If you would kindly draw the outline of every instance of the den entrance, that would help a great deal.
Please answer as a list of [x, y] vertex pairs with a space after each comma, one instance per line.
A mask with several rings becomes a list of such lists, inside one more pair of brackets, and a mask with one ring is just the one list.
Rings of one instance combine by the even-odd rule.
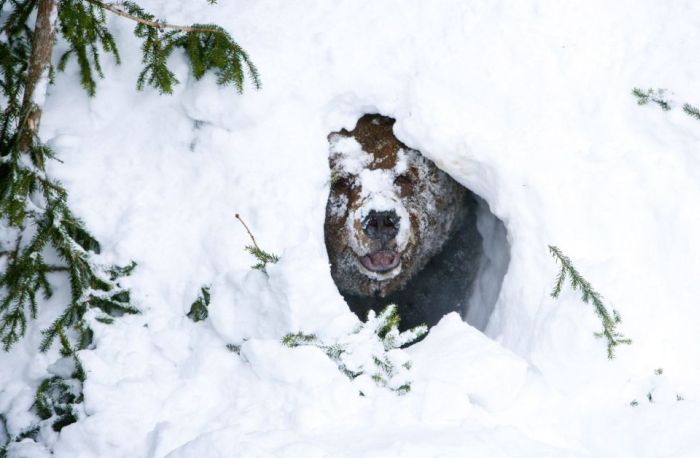
[[331, 186], [326, 212], [325, 235], [333, 279], [353, 312], [364, 320], [369, 310], [381, 311], [388, 304], [397, 304], [403, 330], [422, 324], [433, 326], [447, 313], [457, 312], [470, 324], [482, 331], [486, 328], [497, 300], [510, 258], [510, 249], [504, 224], [491, 212], [486, 201], [462, 186], [420, 153], [403, 144], [393, 134], [394, 119], [379, 115], [364, 115], [352, 131], [343, 130], [329, 135], [330, 146]]

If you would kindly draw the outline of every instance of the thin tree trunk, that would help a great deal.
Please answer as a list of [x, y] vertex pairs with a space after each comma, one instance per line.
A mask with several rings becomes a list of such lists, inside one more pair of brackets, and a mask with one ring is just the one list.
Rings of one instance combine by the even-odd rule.
[[[30, 150], [33, 145], [34, 139], [37, 134], [42, 113], [42, 107], [38, 104], [35, 92], [40, 81], [44, 77], [48, 77], [47, 73], [49, 69], [54, 41], [54, 30], [52, 22], [52, 15], [55, 5], [55, 0], [39, 0], [32, 44], [32, 52], [30, 58], [26, 85], [23, 98], [22, 112], [27, 117], [20, 132], [19, 146], [21, 151], [26, 152]], [[42, 154], [32, 158], [36, 166], [43, 170], [44, 166]], [[42, 91], [46, 91], [47, 84], [43, 84], [38, 89]], [[42, 99], [45, 94], [40, 94]]]

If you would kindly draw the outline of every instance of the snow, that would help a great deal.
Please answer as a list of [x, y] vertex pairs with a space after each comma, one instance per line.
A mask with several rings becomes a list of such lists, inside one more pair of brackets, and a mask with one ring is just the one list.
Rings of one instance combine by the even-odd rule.
[[[696, 2], [618, 1], [554, 2], [543, 0], [421, 2], [417, 0], [269, 2], [229, 1], [210, 6], [194, 2], [143, 0], [143, 7], [174, 23], [215, 22], [229, 30], [259, 68], [264, 88], [259, 91], [217, 87], [213, 75], [194, 82], [183, 55], [174, 54], [170, 64], [181, 83], [170, 97], [134, 89], [140, 66], [139, 46], [125, 18], [110, 18], [124, 63], [118, 67], [106, 56], [96, 98], [88, 99], [80, 87], [75, 62], [50, 86], [40, 133], [63, 162], [52, 162], [49, 172], [68, 188], [71, 206], [103, 244], [99, 262], [139, 265], [123, 285], [130, 287], [142, 313], [104, 325], [91, 318], [96, 347], [79, 353], [87, 374], [83, 417], [57, 435], [49, 432], [39, 438], [58, 457], [427, 457], [431, 456], [528, 457], [691, 457], [700, 455], [700, 347], [697, 336], [700, 259], [700, 155], [700, 124], [678, 108], [685, 102], [698, 104], [700, 6]], [[330, 179], [328, 134], [353, 125], [362, 114], [378, 112], [396, 119], [396, 137], [422, 153], [483, 199], [505, 225], [510, 251], [505, 278], [483, 333], [450, 314], [409, 350], [413, 388], [404, 397], [384, 388], [365, 398], [322, 352], [312, 347], [286, 348], [279, 341], [285, 333], [303, 331], [329, 340], [350, 333], [359, 321], [347, 308], [331, 279], [322, 232]], [[42, 330], [58, 313], [68, 294], [65, 285], [45, 304], [26, 340], [0, 356], [0, 407], [10, 434], [17, 434], [37, 419], [30, 411], [36, 388], [60, 356], [55, 348], [47, 354], [36, 353]], [[593, 336], [601, 324], [577, 293], [565, 288], [558, 301], [548, 296], [558, 268], [546, 249], [557, 245], [623, 318], [620, 330], [634, 341], [607, 361], [604, 341]], [[243, 249], [251, 241], [233, 214], [242, 215], [262, 248], [282, 257], [264, 273], [249, 269], [255, 260]], [[675, 108], [667, 113], [654, 106], [638, 106], [630, 93], [634, 86], [666, 88]], [[211, 285], [210, 318], [195, 324], [185, 316], [203, 285]], [[10, 445], [10, 457], [50, 456], [45, 446], [27, 439]], [[240, 355], [225, 348], [229, 343], [240, 347]], [[67, 46], [58, 42], [55, 57]], [[495, 272], [506, 267], [493, 260]]]

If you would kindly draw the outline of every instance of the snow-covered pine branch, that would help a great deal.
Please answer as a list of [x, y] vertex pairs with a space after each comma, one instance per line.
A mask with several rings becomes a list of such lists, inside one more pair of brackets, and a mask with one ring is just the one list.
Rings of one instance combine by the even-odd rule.
[[282, 340], [283, 344], [290, 347], [306, 345], [316, 346], [325, 352], [328, 357], [335, 362], [339, 369], [352, 380], [362, 395], [368, 395], [380, 387], [386, 388], [400, 395], [408, 393], [411, 388], [410, 370], [411, 365], [408, 355], [401, 347], [416, 341], [427, 333], [427, 327], [421, 326], [402, 332], [398, 332], [399, 317], [396, 305], [390, 304], [377, 315], [374, 311], [370, 311], [366, 322], [359, 325], [353, 332], [329, 342], [320, 340], [314, 334], [294, 333], [287, 334]]

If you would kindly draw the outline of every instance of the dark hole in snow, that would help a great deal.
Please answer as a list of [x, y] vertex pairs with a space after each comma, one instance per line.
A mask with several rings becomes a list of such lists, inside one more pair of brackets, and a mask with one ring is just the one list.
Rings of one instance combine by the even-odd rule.
[[[510, 258], [510, 249], [504, 224], [491, 212], [486, 201], [463, 187], [418, 152], [401, 143], [393, 134], [393, 119], [377, 115], [367, 115], [361, 118], [353, 132], [344, 130], [330, 135], [331, 190], [327, 206], [325, 230], [332, 275], [339, 290], [354, 313], [364, 320], [369, 310], [379, 311], [392, 302], [398, 305], [402, 330], [421, 324], [435, 325], [445, 314], [456, 311], [470, 324], [482, 331], [486, 328], [497, 300]], [[378, 237], [366, 223], [376, 214], [393, 215], [392, 230], [385, 232], [393, 237]], [[392, 270], [397, 256], [401, 258], [399, 266]]]

